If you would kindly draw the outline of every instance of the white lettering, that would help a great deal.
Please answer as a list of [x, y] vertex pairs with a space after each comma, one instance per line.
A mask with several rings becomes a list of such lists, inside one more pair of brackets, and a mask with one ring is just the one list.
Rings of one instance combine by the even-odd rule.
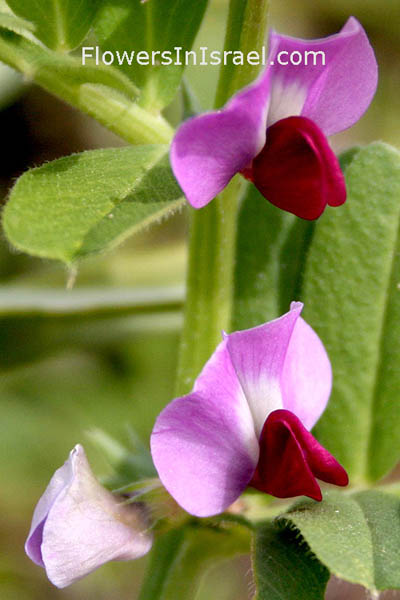
[[94, 49], [94, 47], [82, 47], [82, 65], [84, 66], [86, 63], [86, 59], [88, 58], [92, 58], [94, 54], [90, 53], [89, 55], [88, 51], [93, 51]]
[[[102, 62], [107, 66], [113, 64], [114, 60], [114, 56], [112, 52], [110, 51], [106, 51], [102, 53]], [[107, 56], [111, 57], [107, 60], [106, 56]]]

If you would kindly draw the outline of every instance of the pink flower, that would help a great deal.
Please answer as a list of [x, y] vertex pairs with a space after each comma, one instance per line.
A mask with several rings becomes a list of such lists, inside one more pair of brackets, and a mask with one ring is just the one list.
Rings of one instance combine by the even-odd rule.
[[[197, 209], [205, 206], [224, 188], [236, 173], [240, 173], [250, 180], [271, 203], [304, 219], [317, 219], [328, 205], [339, 206], [346, 200], [345, 182], [336, 157], [330, 148], [326, 137], [348, 128], [358, 120], [369, 106], [377, 86], [377, 64], [366, 34], [358, 21], [351, 17], [340, 32], [327, 38], [307, 41], [271, 33], [267, 67], [256, 81], [236, 94], [222, 110], [207, 113], [186, 121], [179, 129], [172, 143], [171, 154], [172, 169], [190, 204]], [[296, 58], [308, 56], [307, 65], [304, 58], [299, 65], [290, 64], [288, 58], [294, 51]], [[311, 58], [313, 52], [319, 52], [314, 64]]]
[[317, 500], [322, 498], [316, 478], [338, 485], [347, 485], [348, 479], [346, 472], [309, 432], [325, 409], [331, 390], [331, 366], [323, 345], [315, 332], [300, 316], [302, 303], [292, 303], [291, 310], [280, 318], [255, 328], [227, 335], [206, 364], [196, 381], [192, 393], [171, 402], [158, 417], [151, 438], [152, 457], [162, 483], [179, 504], [188, 512], [201, 517], [209, 516], [224, 511], [249, 485], [278, 497], [306, 495]]
[[53, 584], [60, 588], [67, 586], [91, 572], [106, 562], [113, 560], [129, 560], [141, 557], [151, 549], [152, 537], [147, 531], [146, 519], [141, 507], [135, 504], [124, 504], [123, 498], [115, 496], [100, 485], [92, 473], [82, 446], [78, 445], [71, 452], [68, 459], [63, 466], [56, 471], [35, 509], [31, 527], [25, 546], [26, 553], [33, 562], [45, 568], [48, 577]]

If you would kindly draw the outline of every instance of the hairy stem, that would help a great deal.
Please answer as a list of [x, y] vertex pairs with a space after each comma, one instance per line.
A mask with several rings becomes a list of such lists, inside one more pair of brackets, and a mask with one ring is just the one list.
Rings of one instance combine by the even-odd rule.
[[216, 346], [222, 339], [221, 334], [222, 330], [229, 330], [230, 324], [234, 258], [234, 243], [236, 230], [237, 196], [242, 181], [235, 178], [218, 198], [199, 211], [191, 210], [188, 271], [187, 278], [187, 294], [185, 308], [185, 315], [177, 377], [178, 385], [177, 393], [182, 394], [190, 390], [194, 380]]
[[[190, 222], [189, 257], [187, 280], [187, 293], [184, 322], [177, 376], [177, 394], [187, 393], [191, 388], [202, 367], [221, 339], [221, 331], [230, 329], [232, 309], [235, 255], [237, 210], [242, 182], [238, 177], [233, 179], [224, 191], [205, 208], [191, 211]], [[245, 53], [254, 50], [260, 52], [263, 43], [267, 17], [267, 0], [231, 0], [225, 42], [225, 50], [240, 50]], [[238, 66], [221, 67], [220, 77], [215, 102], [216, 108], [227, 101], [229, 96], [254, 78], [256, 71], [248, 65]]]
[[24, 74], [27, 81], [33, 81], [51, 93], [93, 117], [112, 131], [130, 143], [134, 144], [153, 143], [169, 143], [173, 134], [173, 129], [161, 115], [154, 115], [140, 107], [134, 99], [137, 94], [137, 89], [125, 76], [110, 68], [104, 69], [97, 67], [82, 67], [75, 58], [61, 55], [37, 44], [11, 31], [0, 30], [0, 60]]

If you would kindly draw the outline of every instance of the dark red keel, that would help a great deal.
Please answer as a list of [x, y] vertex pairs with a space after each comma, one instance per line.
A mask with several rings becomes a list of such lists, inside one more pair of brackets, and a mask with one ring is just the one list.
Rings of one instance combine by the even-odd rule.
[[250, 484], [254, 488], [280, 498], [304, 495], [319, 501], [323, 498], [316, 478], [335, 485], [344, 486], [348, 485], [348, 477], [346, 472], [336, 460], [305, 428], [297, 417], [290, 411], [282, 409], [271, 412], [264, 425], [260, 439], [260, 456], [256, 471]]
[[288, 117], [277, 122], [268, 128], [265, 146], [249, 167], [243, 170], [242, 174], [253, 183], [265, 198], [274, 205], [307, 220], [313, 220], [319, 217], [327, 205], [338, 206], [346, 201], [346, 190], [344, 178], [337, 159], [330, 147], [325, 136], [313, 121], [305, 117]]

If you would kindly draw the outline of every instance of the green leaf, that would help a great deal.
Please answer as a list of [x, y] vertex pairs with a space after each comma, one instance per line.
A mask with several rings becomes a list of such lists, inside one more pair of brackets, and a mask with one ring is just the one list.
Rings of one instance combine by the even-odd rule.
[[278, 519], [281, 524], [298, 530], [318, 559], [336, 576], [347, 581], [362, 585], [372, 591], [400, 588], [400, 499], [377, 491], [365, 491], [350, 496], [337, 492], [328, 492], [321, 503], [306, 500]]
[[35, 34], [47, 47], [61, 51], [67, 51], [77, 47], [86, 36], [92, 24], [101, 0], [67, 0], [7, 0], [7, 3], [16, 15], [31, 22], [35, 25]]
[[[184, 70], [184, 65], [151, 64], [152, 52], [170, 52], [174, 61], [176, 57], [175, 47], [181, 47], [182, 57], [186, 50], [190, 50], [204, 14], [208, 0], [168, 0], [152, 0], [145, 2], [138, 0], [104, 0], [96, 20], [95, 29], [102, 49], [115, 53], [119, 51], [121, 58], [126, 51], [128, 59], [134, 51], [133, 59], [130, 65], [125, 61], [118, 67], [142, 89], [141, 104], [156, 111], [167, 105], [174, 97]], [[150, 65], [141, 65], [136, 62], [136, 56], [141, 50], [150, 54]], [[163, 61], [163, 57], [159, 54], [154, 56], [154, 62]]]
[[355, 154], [346, 171], [348, 198], [346, 204], [339, 208], [328, 209], [318, 223], [310, 248], [305, 273], [303, 297], [305, 304], [304, 317], [317, 331], [326, 347], [333, 366], [334, 382], [332, 396], [327, 409], [316, 428], [318, 438], [348, 470], [353, 483], [378, 479], [391, 469], [400, 458], [400, 413], [397, 400], [400, 387], [400, 370], [397, 363], [400, 352], [400, 293], [398, 285], [400, 278], [399, 244], [398, 237], [400, 214], [400, 154], [394, 149], [382, 143], [374, 143]]
[[255, 600], [324, 600], [326, 584], [329, 578], [329, 572], [315, 557], [304, 542], [300, 543], [298, 539], [290, 529], [282, 530], [272, 523], [266, 523], [258, 527], [253, 552], [253, 568], [257, 590]]
[[[309, 246], [317, 223], [302, 220], [273, 206], [263, 197], [253, 185], [248, 185], [247, 191], [240, 208], [238, 217], [237, 256], [235, 275], [235, 302], [233, 320], [233, 329], [240, 329], [252, 327], [277, 317], [288, 310], [291, 301], [300, 299], [303, 271]], [[340, 155], [342, 170], [348, 166], [360, 148], [355, 146]]]
[[361, 149], [361, 146], [354, 146], [341, 153], [339, 157], [338, 156], [339, 160], [342, 171], [345, 172], [345, 171], [349, 165]]
[[237, 257], [235, 276], [233, 330], [252, 327], [277, 317], [288, 310], [291, 301], [299, 299], [302, 267], [314, 227], [313, 223], [297, 219], [293, 216], [273, 206], [251, 185], [248, 189], [240, 209], [238, 218]]
[[219, 562], [240, 554], [247, 554], [250, 549], [250, 530], [240, 525], [228, 524], [224, 527], [206, 527], [193, 524], [184, 528], [173, 530], [164, 535], [156, 541], [153, 547], [150, 562], [139, 600], [194, 600], [201, 579], [205, 572]]
[[[235, 276], [235, 302], [233, 320], [233, 329], [241, 329], [254, 326], [277, 317], [288, 310], [291, 302], [300, 298], [301, 292], [303, 272], [308, 250], [315, 228], [316, 223], [302, 220], [273, 206], [261, 195], [253, 185], [248, 185], [246, 194], [241, 205], [238, 218], [237, 257]], [[342, 169], [346, 168], [359, 150], [357, 146], [340, 155]]]
[[111, 248], [122, 242], [130, 235], [177, 210], [184, 202], [180, 189], [172, 175], [165, 146], [150, 145], [90, 151], [60, 159], [30, 171], [21, 176], [11, 191], [10, 198], [3, 213], [3, 225], [8, 240], [18, 249], [39, 257], [57, 259], [69, 264], [81, 257]]
[[393, 496], [376, 491], [365, 491], [354, 495], [354, 497], [362, 509], [369, 527], [371, 534], [374, 559], [374, 575], [376, 588], [379, 590], [392, 589], [400, 589], [400, 499]]

